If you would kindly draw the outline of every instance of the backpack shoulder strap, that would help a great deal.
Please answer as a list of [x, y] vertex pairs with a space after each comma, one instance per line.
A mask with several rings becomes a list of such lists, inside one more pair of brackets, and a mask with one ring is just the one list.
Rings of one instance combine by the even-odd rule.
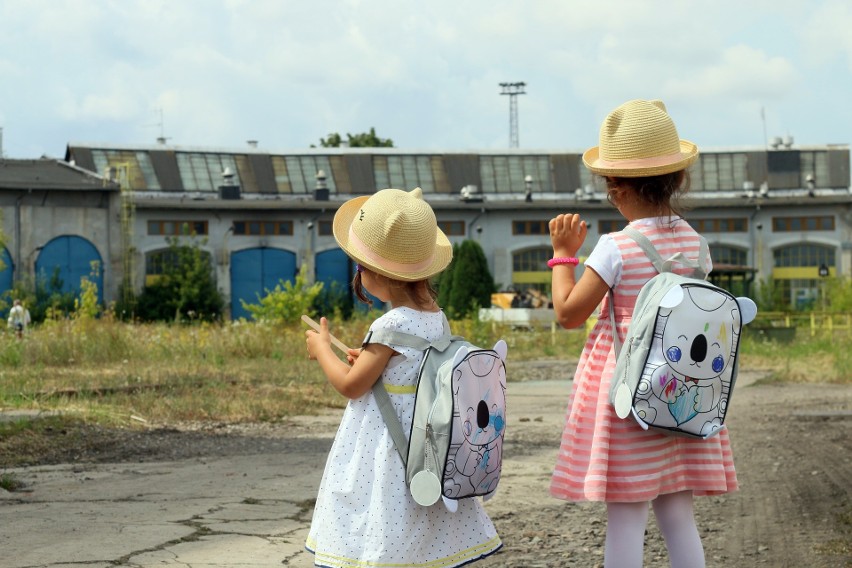
[[611, 287], [608, 292], [609, 299], [608, 303], [609, 311], [610, 324], [612, 328], [612, 333], [615, 357], [617, 359], [620, 353], [622, 344], [615, 318], [614, 305], [614, 293]]
[[[432, 342], [414, 335], [398, 331], [382, 329], [368, 332], [362, 343], [362, 347], [371, 343], [399, 345], [425, 351], [431, 347], [443, 352], [456, 337], [451, 335], [448, 321], [446, 315], [442, 313], [443, 323], [443, 331], [441, 337]], [[397, 415], [383, 381], [380, 377], [372, 386], [372, 392], [404, 467], [407, 465], [408, 439]]]
[[699, 235], [699, 256], [697, 261], [693, 261], [680, 252], [664, 260], [654, 246], [650, 239], [640, 232], [631, 226], [627, 226], [622, 232], [636, 242], [652, 263], [658, 273], [668, 272], [672, 272], [672, 268], [675, 263], [693, 269], [693, 277], [701, 279], [706, 279], [707, 273], [705, 269], [709, 250], [706, 240], [703, 236]]
[[408, 440], [401, 423], [394, 409], [389, 395], [384, 385], [383, 381], [380, 379], [373, 384], [372, 391], [387, 428], [405, 468], [407, 464], [407, 458]]
[[372, 343], [388, 345], [399, 345], [424, 351], [431, 347], [443, 352], [453, 339], [458, 338], [451, 335], [448, 321], [445, 314], [442, 311], [443, 327], [443, 331], [441, 336], [433, 342], [421, 337], [403, 332], [392, 330], [382, 329], [369, 331], [362, 342], [362, 347]]
[[[623, 233], [634, 241], [651, 261], [658, 273], [671, 272], [673, 264], [677, 263], [693, 269], [693, 278], [706, 279], [707, 273], [705, 268], [709, 254], [709, 247], [704, 237], [699, 234], [699, 255], [697, 261], [692, 261], [681, 252], [679, 252], [667, 259], [663, 259], [649, 238], [633, 227], [628, 226], [623, 229]], [[616, 359], [619, 355], [622, 343], [616, 324], [614, 310], [614, 293], [610, 287], [609, 294], [609, 310], [610, 322], [613, 329], [613, 340]]]

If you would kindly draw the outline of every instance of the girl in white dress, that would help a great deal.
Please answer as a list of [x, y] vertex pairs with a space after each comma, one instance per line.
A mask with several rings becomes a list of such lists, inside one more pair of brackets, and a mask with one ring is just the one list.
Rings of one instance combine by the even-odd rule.
[[[349, 400], [323, 473], [306, 548], [315, 554], [315, 566], [348, 568], [385, 566], [442, 568], [459, 566], [479, 560], [497, 551], [503, 545], [479, 499], [461, 499], [457, 512], [450, 512], [441, 501], [428, 508], [415, 503], [406, 485], [404, 468], [371, 390], [377, 379], [382, 378], [405, 431], [410, 430], [421, 351], [398, 345], [369, 344], [363, 350], [350, 350], [347, 364], [333, 353], [327, 319], [320, 319], [320, 331], [306, 331], [308, 355], [319, 362], [331, 385]], [[452, 259], [452, 246], [437, 224], [434, 213], [418, 188], [408, 193], [394, 188], [346, 201], [335, 214], [332, 231], [340, 247], [358, 264], [353, 286], [359, 298], [368, 302], [364, 289], [393, 308], [372, 323], [370, 330], [388, 329], [416, 335], [433, 342], [443, 332], [443, 316], [428, 280], [444, 270]]]

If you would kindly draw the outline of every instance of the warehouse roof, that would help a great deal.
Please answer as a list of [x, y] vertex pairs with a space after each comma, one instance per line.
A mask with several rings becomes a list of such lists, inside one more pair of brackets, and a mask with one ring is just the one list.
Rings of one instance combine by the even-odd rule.
[[119, 186], [90, 171], [61, 160], [43, 158], [41, 159], [0, 159], [0, 188], [4, 189], [27, 190], [67, 190], [71, 191], [90, 190], [115, 191], [119, 189]]

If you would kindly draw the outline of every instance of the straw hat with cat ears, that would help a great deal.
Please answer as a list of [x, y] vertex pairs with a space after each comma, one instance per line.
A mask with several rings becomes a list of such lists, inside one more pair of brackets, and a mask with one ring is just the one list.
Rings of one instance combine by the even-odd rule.
[[696, 144], [680, 139], [677, 130], [662, 101], [631, 100], [619, 106], [606, 117], [600, 129], [599, 145], [588, 150], [583, 155], [583, 162], [590, 171], [603, 176], [618, 177], [644, 177], [666, 174], [685, 169], [697, 159], [699, 153]]
[[372, 271], [401, 281], [416, 281], [428, 279], [444, 270], [452, 259], [452, 246], [445, 234], [438, 228], [435, 215], [431, 207], [425, 202], [420, 187], [408, 192], [397, 189], [383, 189], [370, 196], [360, 196], [345, 202], [336, 212], [333, 222], [333, 231], [335, 239], [347, 255]]

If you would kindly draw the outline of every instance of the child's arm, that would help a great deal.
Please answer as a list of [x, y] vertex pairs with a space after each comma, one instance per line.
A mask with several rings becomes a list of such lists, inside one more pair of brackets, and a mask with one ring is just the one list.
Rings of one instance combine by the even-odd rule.
[[[605, 281], [593, 270], [585, 270], [579, 282], [575, 280], [575, 266], [568, 264], [562, 264], [552, 267], [552, 298], [555, 314], [561, 326], [568, 329], [581, 326], [595, 310], [609, 289]], [[579, 214], [560, 214], [549, 222], [549, 229], [555, 257], [575, 257], [585, 240], [587, 233], [586, 223], [580, 219]]]
[[351, 399], [356, 399], [362, 396], [371, 389], [392, 356], [395, 352], [387, 346], [376, 344], [371, 344], [364, 348], [351, 367], [336, 356], [332, 349], [331, 335], [328, 330], [328, 323], [326, 318], [322, 317], [320, 321], [320, 331], [306, 330], [306, 340], [309, 357], [318, 361], [331, 385], [344, 396]]

